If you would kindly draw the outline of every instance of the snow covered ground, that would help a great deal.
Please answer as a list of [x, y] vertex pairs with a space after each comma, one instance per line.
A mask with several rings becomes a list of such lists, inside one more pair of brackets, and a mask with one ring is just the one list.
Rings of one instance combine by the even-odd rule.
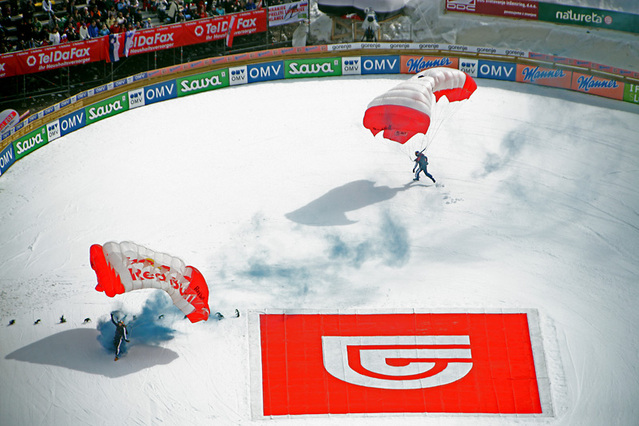
[[[538, 308], [555, 417], [530, 420], [502, 417], [413, 417], [402, 419], [403, 424], [632, 424], [637, 418], [639, 344], [636, 338], [639, 219], [639, 148], [635, 106], [552, 89], [479, 80], [479, 90], [440, 127], [428, 150], [437, 184], [412, 183], [410, 149], [374, 137], [360, 124], [367, 101], [406, 77], [382, 78], [346, 78], [261, 84], [227, 89], [145, 107], [103, 121], [54, 142], [15, 165], [0, 181], [1, 252], [0, 402], [3, 424], [260, 424], [250, 418], [247, 310], [282, 309], [497, 309]], [[193, 324], [183, 320], [166, 298], [144, 291], [110, 299], [94, 290], [95, 278], [87, 259], [90, 244], [129, 240], [176, 255], [202, 270], [211, 287], [211, 309], [228, 313], [237, 307], [244, 314], [239, 318]], [[98, 341], [100, 324], [112, 309], [139, 315], [145, 303], [150, 315], [165, 314], [162, 325], [171, 331], [158, 342], [132, 331], [133, 344], [117, 364]], [[273, 420], [274, 424], [396, 424], [397, 418], [338, 417]], [[271, 108], [276, 97], [288, 100]]]
[[[440, 116], [447, 118], [427, 141], [431, 170], [439, 184], [412, 183], [410, 152], [426, 143], [419, 139], [406, 148], [373, 136], [360, 124], [368, 101], [407, 77], [387, 76], [264, 83], [225, 89], [149, 106], [110, 118], [59, 139], [15, 164], [0, 180], [0, 425], [220, 424], [335, 425], [520, 425], [634, 425], [639, 417], [639, 340], [636, 333], [639, 266], [639, 138], [637, 106], [557, 89], [483, 80], [471, 100], [456, 108], [443, 107]], [[247, 312], [271, 309], [414, 309], [430, 310], [538, 309], [554, 413], [553, 417], [527, 418], [508, 416], [340, 416], [263, 420], [251, 418], [250, 346], [253, 335]], [[231, 314], [237, 307], [243, 316], [192, 324], [184, 320], [162, 292], [141, 291], [111, 299], [94, 290], [95, 278], [87, 257], [90, 244], [129, 240], [172, 254], [199, 268], [209, 282], [211, 310]], [[103, 344], [114, 330], [104, 323], [112, 310], [139, 316], [126, 355], [116, 363]]]

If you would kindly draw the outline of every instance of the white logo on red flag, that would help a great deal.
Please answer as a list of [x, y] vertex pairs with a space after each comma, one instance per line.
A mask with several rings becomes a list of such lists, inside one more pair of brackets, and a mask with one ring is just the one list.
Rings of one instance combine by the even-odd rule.
[[469, 373], [472, 368], [471, 354], [469, 336], [439, 336], [322, 336], [322, 345], [324, 366], [331, 375], [346, 382], [361, 386], [385, 389], [414, 389], [429, 388], [449, 384], [461, 379]]

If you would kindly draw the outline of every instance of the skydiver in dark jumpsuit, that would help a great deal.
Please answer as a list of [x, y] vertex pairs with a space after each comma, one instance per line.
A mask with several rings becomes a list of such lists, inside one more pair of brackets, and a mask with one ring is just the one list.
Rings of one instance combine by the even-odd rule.
[[414, 181], [419, 181], [419, 174], [423, 171], [425, 175], [431, 179], [435, 183], [436, 181], [432, 175], [428, 173], [427, 168], [428, 163], [428, 159], [426, 155], [419, 151], [415, 151], [416, 158], [415, 160], [415, 165], [412, 172], [416, 172], [415, 175]]
[[129, 342], [128, 338], [126, 325], [121, 320], [116, 322], [112, 313], [111, 318], [112, 323], [116, 326], [116, 330], [114, 338], [115, 356], [115, 361], [119, 360], [120, 348], [121, 350], [122, 341]]

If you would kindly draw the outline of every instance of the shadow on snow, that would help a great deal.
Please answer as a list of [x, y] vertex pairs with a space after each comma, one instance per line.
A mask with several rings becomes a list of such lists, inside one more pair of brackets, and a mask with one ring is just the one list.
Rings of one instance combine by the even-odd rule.
[[353, 211], [393, 198], [397, 193], [407, 190], [417, 182], [411, 182], [399, 188], [392, 188], [385, 186], [375, 186], [375, 182], [364, 180], [358, 180], [331, 190], [317, 199], [299, 209], [284, 215], [290, 220], [303, 225], [320, 226], [330, 226], [349, 225], [355, 223], [346, 216], [346, 212]]

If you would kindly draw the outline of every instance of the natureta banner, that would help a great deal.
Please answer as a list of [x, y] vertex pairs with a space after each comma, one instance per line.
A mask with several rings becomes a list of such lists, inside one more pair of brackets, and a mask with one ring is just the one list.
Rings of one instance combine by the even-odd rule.
[[560, 24], [565, 24], [607, 29], [635, 33], [639, 33], [639, 15], [592, 8], [522, 0], [446, 0], [446, 11], [524, 19], [535, 20]]

